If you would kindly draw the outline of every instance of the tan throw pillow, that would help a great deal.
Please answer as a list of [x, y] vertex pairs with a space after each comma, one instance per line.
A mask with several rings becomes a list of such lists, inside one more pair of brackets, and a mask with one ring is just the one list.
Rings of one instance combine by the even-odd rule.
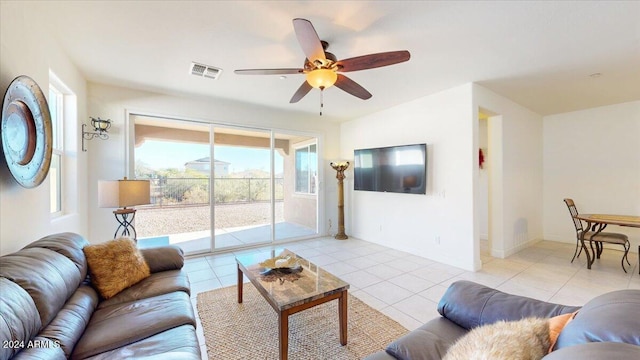
[[443, 360], [471, 360], [475, 359], [508, 360], [535, 360], [542, 359], [548, 352], [550, 346], [549, 327], [548, 319], [536, 318], [526, 318], [521, 320], [508, 322], [502, 321], [475, 328], [461, 338], [449, 348]]
[[119, 239], [111, 240], [101, 244], [85, 246], [83, 250], [88, 263], [91, 281], [103, 298], [108, 299], [127, 288], [150, 276], [150, 270], [143, 257], [132, 240], [127, 238], [121, 238]]
[[552, 352], [555, 344], [559, 335], [565, 326], [574, 318], [578, 311], [574, 312], [553, 317], [549, 319], [550, 335], [550, 341], [551, 343], [548, 352]]

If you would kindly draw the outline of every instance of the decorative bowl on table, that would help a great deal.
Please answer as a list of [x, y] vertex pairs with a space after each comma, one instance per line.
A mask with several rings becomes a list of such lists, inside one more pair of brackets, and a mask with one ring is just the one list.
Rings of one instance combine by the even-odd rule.
[[267, 259], [259, 264], [265, 269], [260, 274], [266, 275], [274, 272], [287, 273], [297, 273], [302, 271], [302, 267], [296, 258], [287, 255], [285, 256], [276, 256], [278, 257]]

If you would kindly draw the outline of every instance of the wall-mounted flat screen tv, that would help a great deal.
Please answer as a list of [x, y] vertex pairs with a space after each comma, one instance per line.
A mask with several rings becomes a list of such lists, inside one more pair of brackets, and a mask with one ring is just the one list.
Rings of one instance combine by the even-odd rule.
[[414, 144], [408, 145], [354, 150], [354, 190], [422, 194], [426, 194], [426, 166], [427, 144]]

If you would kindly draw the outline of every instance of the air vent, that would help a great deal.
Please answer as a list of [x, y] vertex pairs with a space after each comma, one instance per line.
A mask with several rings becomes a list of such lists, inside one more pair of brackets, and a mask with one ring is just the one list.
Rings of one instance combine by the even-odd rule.
[[220, 75], [222, 73], [222, 69], [207, 65], [199, 64], [200, 63], [191, 62], [190, 73], [197, 76], [209, 78], [213, 79], [217, 79]]

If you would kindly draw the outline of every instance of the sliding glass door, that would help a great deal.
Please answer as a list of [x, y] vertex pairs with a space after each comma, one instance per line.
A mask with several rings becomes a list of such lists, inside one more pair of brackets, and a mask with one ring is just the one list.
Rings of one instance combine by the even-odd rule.
[[272, 242], [273, 210], [272, 198], [271, 131], [263, 130], [251, 130], [228, 127], [214, 127], [214, 158], [213, 177], [215, 240], [215, 249], [222, 249], [248, 246]]
[[210, 125], [197, 123], [138, 116], [134, 116], [135, 140], [134, 158], [135, 162], [135, 178], [140, 179], [149, 179], [151, 183], [151, 205], [137, 207], [136, 225], [139, 247], [149, 247], [171, 244], [178, 245], [187, 253], [211, 252], [211, 211], [210, 190], [211, 186], [210, 137]]
[[318, 143], [315, 137], [284, 133], [270, 130], [227, 126], [136, 115], [129, 115], [134, 124], [134, 147], [135, 175], [136, 179], [150, 179], [152, 186], [152, 205], [137, 207], [136, 226], [140, 247], [150, 247], [168, 244], [178, 245], [189, 254], [231, 249], [311, 237], [318, 235], [318, 198], [319, 186], [318, 163]]

